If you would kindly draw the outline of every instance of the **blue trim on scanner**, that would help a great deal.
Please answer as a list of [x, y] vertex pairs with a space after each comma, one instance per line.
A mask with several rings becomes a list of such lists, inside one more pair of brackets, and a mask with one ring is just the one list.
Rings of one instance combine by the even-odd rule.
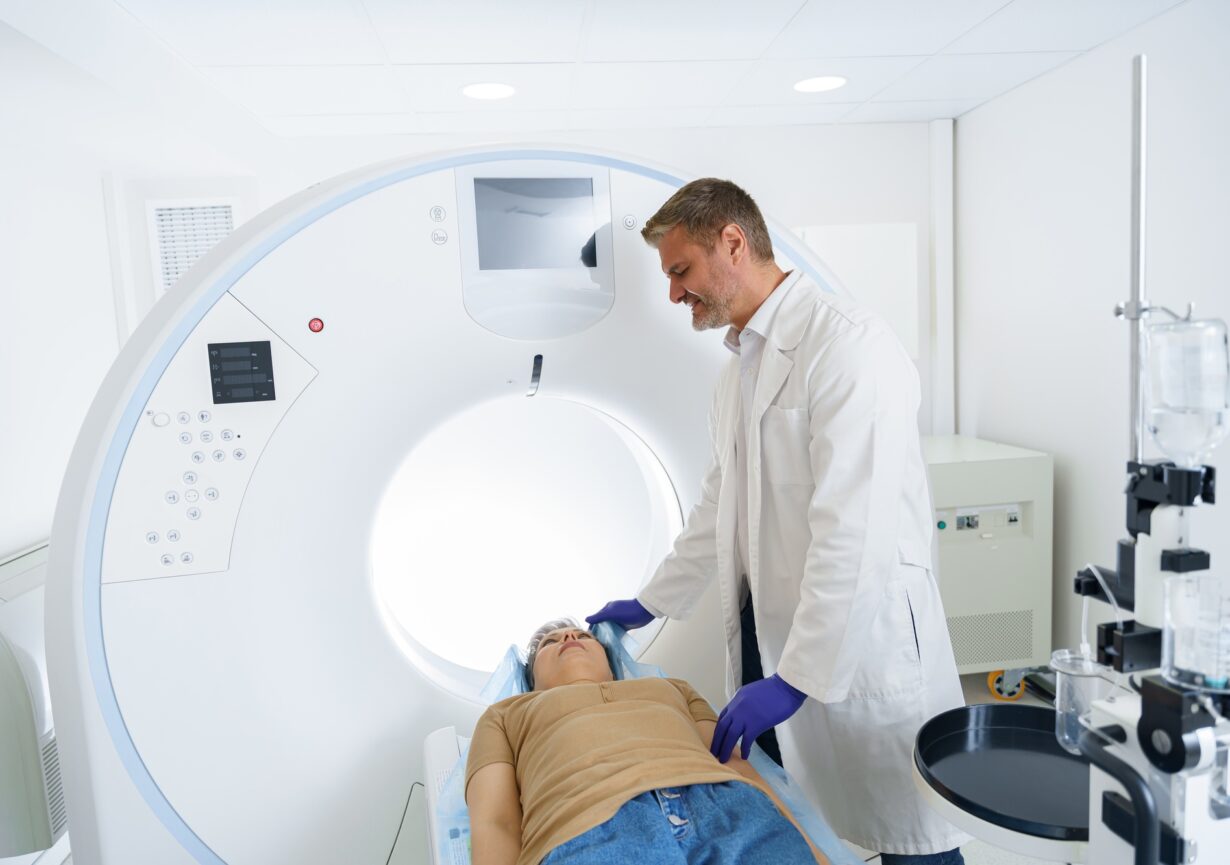
[[[86, 649], [90, 672], [99, 707], [119, 757], [143, 799], [172, 836], [202, 865], [228, 865], [188, 825], [166, 798], [144, 762], [127, 727], [115, 693], [106, 657], [101, 606], [101, 570], [105, 528], [122, 460], [142, 412], [163, 372], [190, 334], [223, 294], [260, 260], [304, 228], [342, 206], [385, 187], [424, 174], [477, 163], [505, 160], [541, 160], [594, 164], [638, 174], [678, 188], [685, 181], [666, 172], [615, 158], [567, 151], [519, 150], [470, 153], [411, 165], [339, 193], [308, 212], [279, 227], [209, 288], [173, 329], [139, 381], [117, 425], [99, 475], [86, 533], [83, 560], [83, 607]], [[825, 290], [834, 291], [827, 279], [806, 263], [795, 244], [770, 230], [775, 248], [782, 249]]]

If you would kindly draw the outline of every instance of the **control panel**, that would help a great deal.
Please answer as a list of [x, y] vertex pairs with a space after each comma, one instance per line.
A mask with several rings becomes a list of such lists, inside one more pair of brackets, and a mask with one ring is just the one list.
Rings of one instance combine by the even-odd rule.
[[1016, 503], [944, 508], [938, 508], [936, 512], [937, 529], [940, 533], [942, 543], [950, 543], [949, 533], [964, 539], [977, 539], [987, 541], [1031, 535], [1027, 517], [1030, 513], [1029, 503]]
[[[226, 570], [229, 565], [231, 542], [244, 493], [256, 464], [290, 405], [314, 377], [317, 371], [228, 292], [212, 308], [168, 364], [142, 414], [126, 449], [108, 516], [102, 579], [104, 583], [161, 578]], [[272, 382], [277, 369], [277, 397]]]

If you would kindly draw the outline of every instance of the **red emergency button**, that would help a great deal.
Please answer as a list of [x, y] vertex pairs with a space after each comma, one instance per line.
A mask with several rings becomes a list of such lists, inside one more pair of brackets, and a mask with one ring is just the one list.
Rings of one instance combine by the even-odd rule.
[[318, 318], [312, 318], [309, 322], [309, 329], [314, 333], [320, 333], [324, 328], [324, 323], [322, 319]]

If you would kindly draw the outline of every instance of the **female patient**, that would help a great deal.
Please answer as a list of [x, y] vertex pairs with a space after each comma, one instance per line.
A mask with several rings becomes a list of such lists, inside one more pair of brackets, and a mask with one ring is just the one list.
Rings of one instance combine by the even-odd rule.
[[531, 691], [491, 705], [479, 720], [469, 751], [466, 779], [474, 865], [594, 865], [678, 863], [717, 865], [763, 862], [784, 864], [826, 862], [781, 809], [758, 773], [736, 754], [724, 765], [708, 752], [717, 717], [705, 700], [682, 680], [649, 678], [616, 681], [604, 648], [589, 632], [564, 619], [546, 624], [536, 632], [529, 644], [527, 675]]

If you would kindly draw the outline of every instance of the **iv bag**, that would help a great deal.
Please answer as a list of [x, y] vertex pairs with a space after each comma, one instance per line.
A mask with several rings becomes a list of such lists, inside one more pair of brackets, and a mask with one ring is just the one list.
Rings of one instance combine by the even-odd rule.
[[1147, 328], [1148, 383], [1147, 396], [1147, 422], [1149, 430], [1161, 451], [1178, 465], [1187, 468], [1196, 468], [1226, 436], [1230, 419], [1230, 350], [1225, 322], [1218, 320], [1151, 323]]

